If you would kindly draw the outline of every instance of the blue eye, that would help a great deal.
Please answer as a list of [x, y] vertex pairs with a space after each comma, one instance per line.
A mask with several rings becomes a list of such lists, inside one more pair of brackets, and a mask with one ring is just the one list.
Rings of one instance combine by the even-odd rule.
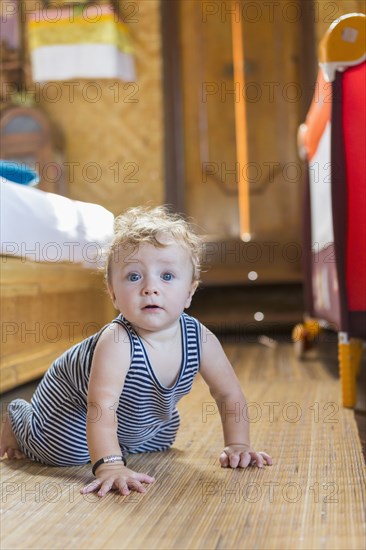
[[165, 281], [170, 281], [172, 280], [174, 276], [171, 273], [167, 272], [162, 275], [162, 279]]
[[137, 273], [132, 273], [128, 275], [127, 278], [129, 281], [133, 282], [137, 281], [141, 278], [139, 274]]

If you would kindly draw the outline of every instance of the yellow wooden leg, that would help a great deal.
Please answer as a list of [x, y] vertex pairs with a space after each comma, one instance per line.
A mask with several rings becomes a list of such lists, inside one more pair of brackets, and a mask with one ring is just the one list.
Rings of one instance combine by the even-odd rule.
[[355, 406], [356, 400], [356, 375], [352, 365], [352, 350], [347, 333], [339, 332], [338, 339], [338, 350], [339, 368], [342, 393], [342, 400], [343, 406], [351, 408]]

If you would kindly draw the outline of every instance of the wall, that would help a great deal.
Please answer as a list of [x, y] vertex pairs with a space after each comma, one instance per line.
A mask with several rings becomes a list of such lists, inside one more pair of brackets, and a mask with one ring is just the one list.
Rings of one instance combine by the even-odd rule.
[[[67, 83], [57, 82], [57, 88], [45, 85], [44, 92], [39, 94], [39, 104], [46, 112], [51, 120], [59, 126], [65, 137], [66, 145], [66, 171], [69, 177], [69, 195], [74, 199], [100, 203], [117, 215], [126, 207], [148, 202], [159, 203], [164, 200], [162, 67], [160, 17], [160, 0], [135, 0], [129, 4], [129, 15], [125, 17], [130, 29], [135, 52], [137, 79], [135, 84], [112, 80], [75, 80]], [[28, 10], [41, 2], [26, 1]], [[59, 97], [54, 102], [50, 94], [57, 89]]]
[[[260, 282], [297, 281], [301, 280], [301, 211], [302, 185], [301, 164], [297, 154], [296, 133], [304, 112], [303, 76], [304, 56], [301, 18], [292, 21], [293, 13], [284, 13], [279, 8], [273, 13], [252, 2], [234, 3], [241, 8], [235, 14], [241, 23], [244, 46], [244, 87], [234, 77], [230, 8], [232, 4], [228, 1], [186, 0], [180, 3], [185, 148], [186, 196], [187, 211], [209, 237], [212, 251], [210, 255], [213, 266], [205, 277], [205, 281], [224, 283], [244, 283], [248, 281], [248, 273], [256, 269]], [[240, 242], [238, 198], [238, 168], [248, 182], [249, 190], [251, 243], [247, 244]], [[246, 102], [246, 130], [249, 156], [244, 164], [236, 162], [235, 103]], [[291, 2], [291, 6], [300, 7], [299, 3]]]

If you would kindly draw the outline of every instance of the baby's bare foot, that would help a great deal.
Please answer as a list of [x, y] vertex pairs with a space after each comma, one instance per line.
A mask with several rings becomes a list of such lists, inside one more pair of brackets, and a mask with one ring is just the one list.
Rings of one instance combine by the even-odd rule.
[[13, 459], [14, 458], [18, 459], [25, 458], [24, 453], [20, 449], [17, 441], [12, 430], [11, 424], [8, 416], [6, 415], [5, 423], [1, 434], [0, 449], [0, 458], [2, 458], [6, 452], [9, 459]]

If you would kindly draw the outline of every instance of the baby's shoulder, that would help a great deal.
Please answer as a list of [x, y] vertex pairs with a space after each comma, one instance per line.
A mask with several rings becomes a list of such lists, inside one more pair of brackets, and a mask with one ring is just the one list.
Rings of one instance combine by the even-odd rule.
[[99, 352], [108, 350], [110, 354], [112, 352], [130, 354], [130, 336], [127, 328], [122, 324], [116, 322], [112, 322], [108, 325], [107, 325], [101, 333], [96, 344], [95, 350]]

